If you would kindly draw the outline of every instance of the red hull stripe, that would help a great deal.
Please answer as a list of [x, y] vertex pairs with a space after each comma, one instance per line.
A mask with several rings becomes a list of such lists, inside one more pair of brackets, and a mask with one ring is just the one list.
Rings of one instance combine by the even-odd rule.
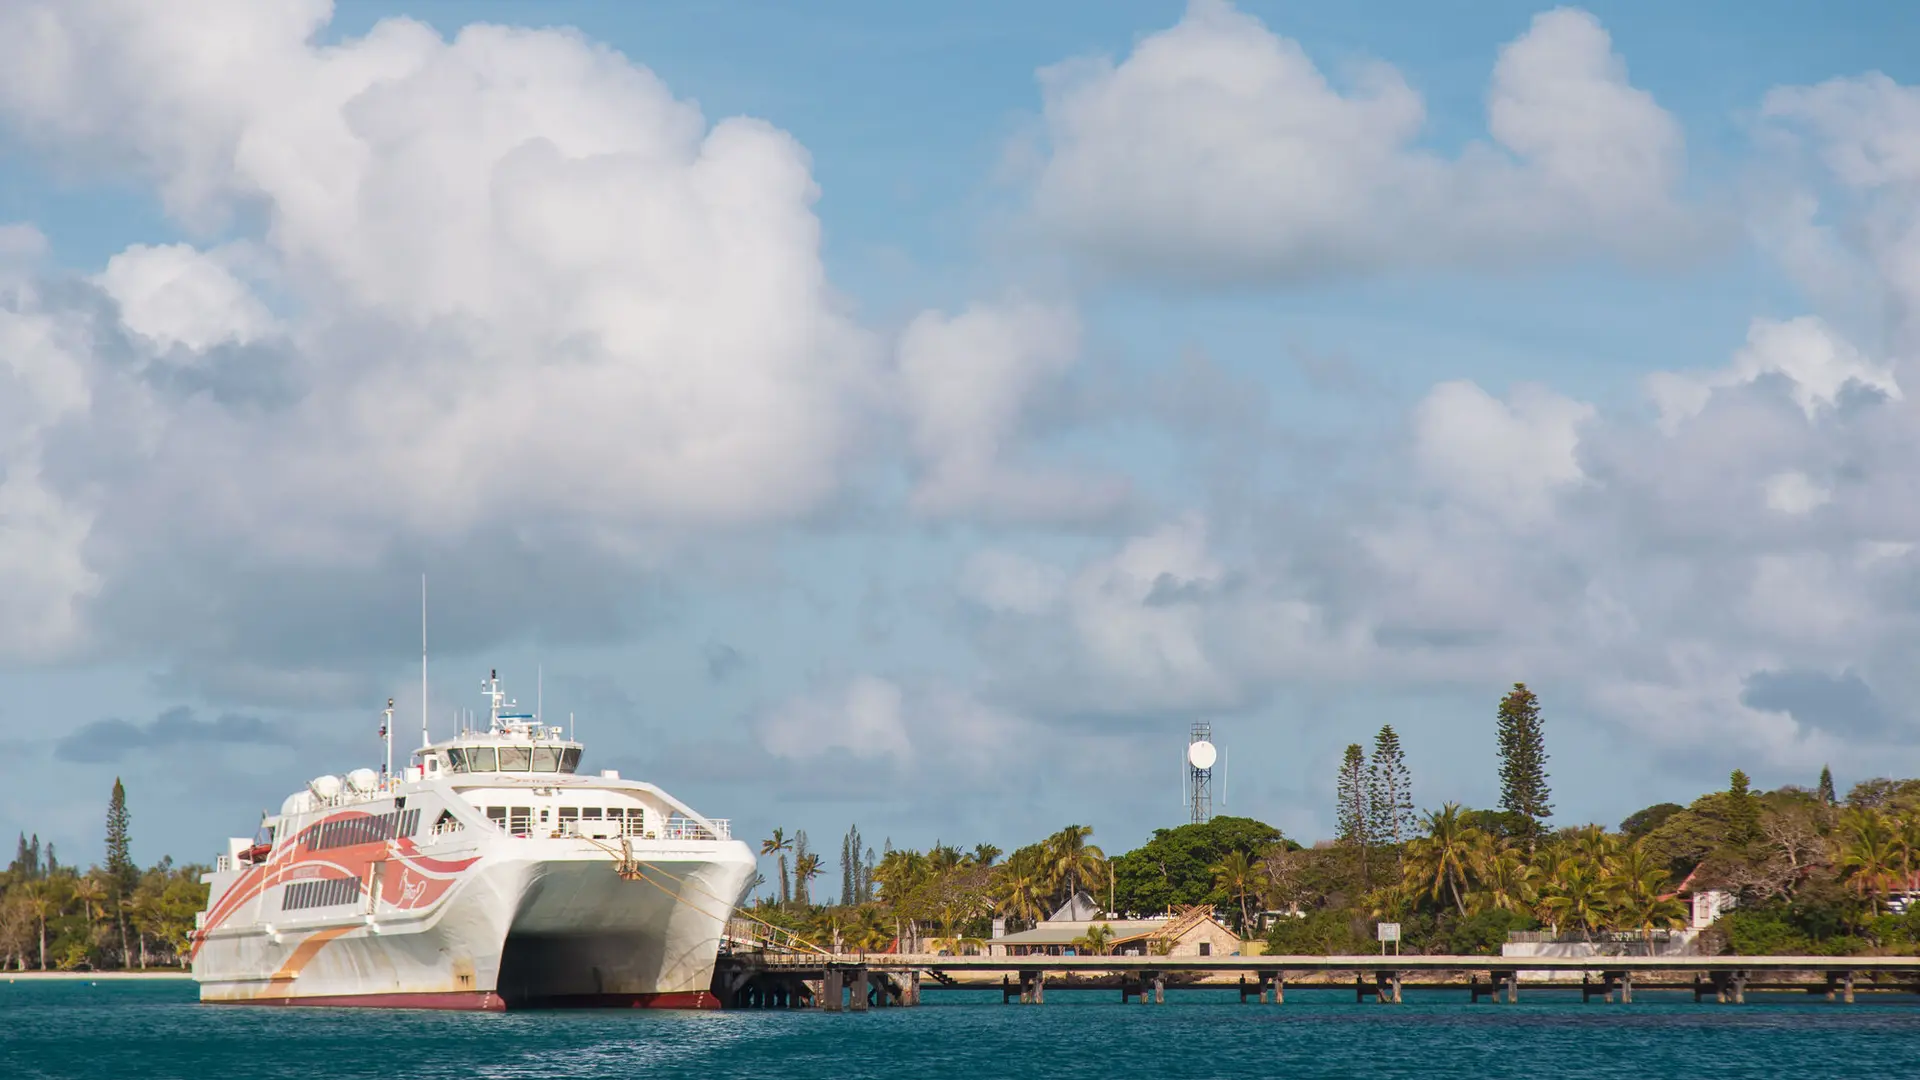
[[[213, 1004], [483, 1011], [506, 1011], [507, 1005], [497, 993], [486, 991], [464, 991], [292, 997], [269, 997], [207, 1001]], [[588, 994], [538, 999], [518, 1004], [515, 1008], [636, 1008], [715, 1009], [721, 1007], [718, 998], [705, 990], [646, 994]]]

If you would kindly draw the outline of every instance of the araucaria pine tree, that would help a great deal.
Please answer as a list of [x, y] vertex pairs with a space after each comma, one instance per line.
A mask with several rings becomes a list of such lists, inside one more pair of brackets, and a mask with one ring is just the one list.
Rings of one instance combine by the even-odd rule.
[[106, 854], [105, 867], [113, 891], [111, 897], [121, 940], [123, 964], [128, 961], [126, 906], [139, 880], [139, 870], [130, 855], [130, 817], [123, 783], [117, 776], [111, 794], [106, 819]]
[[1818, 781], [1817, 796], [1822, 806], [1827, 807], [1833, 807], [1837, 800], [1830, 767], [1823, 766]]
[[1730, 775], [1727, 805], [1727, 840], [1736, 847], [1743, 847], [1758, 839], [1759, 806], [1750, 789], [1750, 780], [1743, 770], [1735, 769]]
[[1411, 794], [1411, 778], [1397, 734], [1390, 725], [1384, 725], [1377, 734], [1369, 772], [1369, 798], [1373, 838], [1377, 844], [1400, 846], [1413, 835], [1415, 825], [1414, 805]]
[[850, 905], [863, 902], [863, 884], [862, 843], [857, 825], [851, 827], [843, 840], [840, 863], [842, 871], [841, 905]]
[[1529, 850], [1534, 847], [1552, 811], [1545, 767], [1547, 761], [1538, 698], [1522, 683], [1515, 683], [1512, 690], [1501, 701], [1498, 712], [1498, 750], [1500, 762], [1501, 807], [1519, 818]]
[[116, 778], [111, 794], [106, 819], [106, 857], [105, 868], [111, 881], [124, 892], [131, 892], [138, 880], [138, 871], [130, 856], [130, 815], [127, 808], [125, 790], [121, 778]]
[[1358, 744], [1351, 744], [1346, 750], [1336, 783], [1338, 841], [1356, 853], [1363, 888], [1371, 888], [1371, 849], [1374, 845], [1373, 820], [1369, 799], [1367, 764], [1363, 748]]

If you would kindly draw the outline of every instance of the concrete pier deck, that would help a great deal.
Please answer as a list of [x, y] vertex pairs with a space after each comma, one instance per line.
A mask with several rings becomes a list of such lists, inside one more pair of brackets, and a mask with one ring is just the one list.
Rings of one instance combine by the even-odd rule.
[[[841, 1008], [917, 1004], [924, 985], [980, 985], [980, 977], [1000, 975], [1004, 1001], [1042, 1004], [1050, 975], [1076, 981], [1083, 988], [1091, 978], [1121, 991], [1121, 1001], [1163, 1002], [1166, 990], [1199, 984], [1240, 988], [1242, 1001], [1282, 1002], [1289, 977], [1311, 976], [1315, 986], [1349, 985], [1360, 1000], [1396, 1003], [1410, 980], [1470, 989], [1470, 1000], [1517, 1001], [1525, 990], [1575, 989], [1586, 999], [1632, 1002], [1634, 989], [1691, 991], [1696, 1000], [1743, 1003], [1749, 990], [1782, 990], [1825, 995], [1828, 1000], [1851, 1002], [1861, 990], [1920, 993], [1920, 957], [1734, 956], [1568, 957], [1517, 957], [1466, 955], [991, 956], [959, 956], [931, 954], [741, 952], [723, 955], [715, 977], [715, 992], [728, 1007]], [[1520, 982], [1522, 972], [1548, 974], [1550, 982]]]

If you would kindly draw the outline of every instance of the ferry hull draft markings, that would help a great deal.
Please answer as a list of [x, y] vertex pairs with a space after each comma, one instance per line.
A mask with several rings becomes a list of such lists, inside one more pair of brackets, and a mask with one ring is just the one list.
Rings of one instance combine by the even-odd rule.
[[[427, 740], [397, 776], [389, 766], [317, 778], [265, 818], [255, 838], [233, 838], [206, 879], [211, 893], [191, 939], [192, 968], [203, 1002], [483, 1009], [564, 1005], [718, 1007], [710, 991], [714, 962], [728, 920], [756, 869], [750, 848], [731, 838], [728, 821], [704, 817], [653, 784], [620, 778], [616, 773], [579, 774], [582, 745], [507, 701], [496, 675], [486, 682], [487, 726], [437, 743]], [[391, 758], [392, 702], [380, 728]]]

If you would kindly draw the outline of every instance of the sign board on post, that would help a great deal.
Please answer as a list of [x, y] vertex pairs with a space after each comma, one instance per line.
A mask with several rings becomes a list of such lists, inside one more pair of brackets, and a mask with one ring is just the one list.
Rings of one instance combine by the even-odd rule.
[[1398, 944], [1401, 934], [1400, 924], [1396, 922], [1379, 922], [1377, 926], [1377, 938], [1381, 945], [1382, 954], [1386, 953], [1386, 943], [1391, 942], [1395, 944], [1394, 953], [1398, 955]]

